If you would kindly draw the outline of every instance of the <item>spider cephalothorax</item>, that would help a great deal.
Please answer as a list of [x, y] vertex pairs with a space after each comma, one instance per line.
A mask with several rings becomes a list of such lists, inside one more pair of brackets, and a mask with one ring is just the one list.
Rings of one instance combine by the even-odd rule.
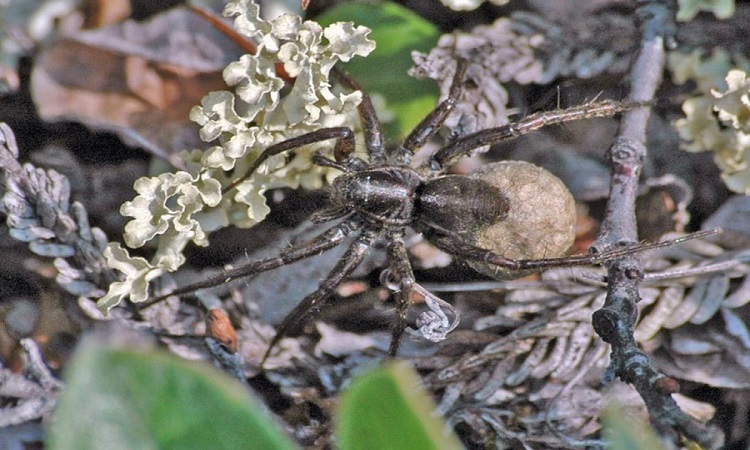
[[[459, 99], [466, 66], [465, 62], [459, 61], [449, 95], [415, 129], [397, 149], [388, 153], [383, 146], [380, 127], [369, 97], [354, 79], [343, 73], [337, 75], [345, 87], [362, 91], [363, 100], [359, 107], [369, 161], [354, 157], [354, 136], [352, 130], [342, 127], [320, 129], [276, 144], [265, 150], [245, 175], [230, 186], [225, 193], [250, 176], [269, 157], [304, 145], [336, 138], [333, 159], [317, 153], [311, 160], [316, 164], [340, 169], [343, 173], [334, 180], [329, 199], [330, 205], [311, 218], [316, 223], [335, 222], [333, 226], [307, 242], [290, 247], [274, 257], [257, 261], [153, 299], [149, 305], [172, 295], [180, 295], [280, 267], [336, 247], [349, 235], [356, 235], [345, 253], [316, 290], [303, 299], [284, 320], [270, 344], [266, 357], [279, 339], [307, 313], [327, 299], [338, 285], [352, 273], [378, 238], [385, 240], [388, 259], [388, 270], [394, 283], [397, 311], [392, 330], [390, 354], [395, 354], [406, 324], [406, 314], [414, 289], [424, 292], [416, 283], [403, 239], [408, 226], [424, 234], [427, 239], [440, 249], [468, 261], [477, 269], [494, 274], [564, 265], [596, 264], [608, 259], [643, 249], [632, 247], [597, 254], [555, 258], [562, 255], [571, 243], [554, 236], [539, 247], [545, 251], [540, 255], [519, 253], [514, 260], [503, 255], [505, 248], [497, 249], [493, 244], [493, 234], [485, 232], [497, 224], [503, 224], [510, 213], [524, 205], [515, 204], [495, 175], [503, 170], [516, 170], [521, 166], [533, 177], [539, 177], [546, 189], [564, 189], [561, 182], [541, 168], [525, 163], [489, 165], [469, 176], [444, 174], [445, 169], [476, 149], [524, 134], [547, 125], [586, 118], [608, 116], [645, 105], [604, 101], [529, 116], [517, 122], [460, 137], [436, 152], [423, 164], [411, 164], [411, 157], [440, 127]], [[572, 198], [566, 189], [562, 207], [541, 205], [549, 211], [550, 220], [570, 220]]]
[[420, 188], [423, 186], [423, 180], [414, 170], [403, 166], [382, 166], [346, 173], [336, 178], [333, 183], [334, 194], [331, 198], [338, 206], [361, 215], [366, 222], [386, 226], [407, 226], [413, 223], [416, 210], [416, 202]]

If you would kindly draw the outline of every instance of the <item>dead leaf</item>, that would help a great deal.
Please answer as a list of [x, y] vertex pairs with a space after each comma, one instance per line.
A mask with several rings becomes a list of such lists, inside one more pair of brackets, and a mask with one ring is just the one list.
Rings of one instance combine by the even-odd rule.
[[83, 2], [82, 7], [84, 10], [84, 22], [83, 27], [87, 29], [91, 29], [113, 24], [118, 23], [127, 18], [131, 15], [132, 9], [131, 2], [128, 0], [87, 0]]
[[55, 42], [40, 52], [30, 80], [32, 97], [42, 118], [49, 121], [72, 120], [79, 121], [93, 128], [114, 131], [127, 143], [141, 146], [156, 155], [168, 159], [175, 165], [180, 165], [175, 153], [184, 149], [206, 146], [198, 139], [198, 126], [188, 120], [189, 112], [207, 92], [226, 88], [220, 73], [226, 65], [240, 55], [236, 45], [201, 18], [186, 10], [174, 9], [143, 23], [132, 21], [99, 30], [82, 32]]

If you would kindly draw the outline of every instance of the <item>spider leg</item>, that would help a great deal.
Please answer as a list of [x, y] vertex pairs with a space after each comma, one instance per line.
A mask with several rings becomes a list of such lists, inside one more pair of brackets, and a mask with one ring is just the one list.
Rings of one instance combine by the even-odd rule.
[[[354, 132], [348, 127], [331, 127], [317, 130], [282, 141], [267, 148], [256, 160], [252, 162], [246, 173], [222, 190], [223, 194], [227, 193], [252, 175], [264, 161], [270, 157], [298, 147], [331, 139], [337, 139], [334, 149], [335, 162], [344, 163], [355, 150]], [[334, 68], [333, 72], [347, 88], [360, 91], [363, 99], [358, 107], [359, 116], [363, 126], [366, 146], [371, 162], [376, 163], [382, 163], [386, 161], [382, 135], [382, 127], [376, 114], [370, 97], [361, 85], [344, 71]]]
[[371, 164], [381, 164], [386, 162], [385, 152], [382, 134], [383, 136], [382, 126], [375, 112], [370, 96], [357, 80], [344, 71], [334, 67], [333, 72], [344, 86], [352, 90], [356, 90], [360, 91], [362, 95], [362, 99], [358, 107], [358, 111], [365, 138], [365, 143]]
[[372, 229], [364, 229], [361, 234], [350, 246], [316, 291], [307, 296], [286, 316], [278, 328], [276, 333], [270, 342], [261, 363], [262, 368], [273, 349], [280, 340], [313, 309], [322, 305], [328, 298], [338, 285], [352, 273], [364, 258], [373, 241], [377, 238], [378, 232]]
[[401, 158], [407, 163], [416, 150], [424, 145], [427, 140], [438, 131], [440, 127], [457, 104], [462, 92], [462, 85], [468, 64], [465, 59], [458, 59], [457, 65], [449, 92], [448, 97], [444, 100], [423, 119], [411, 132], [404, 141], [400, 149], [403, 154]]
[[171, 296], [178, 296], [194, 292], [202, 289], [219, 285], [235, 279], [251, 276], [283, 266], [315, 255], [335, 247], [341, 243], [347, 235], [361, 227], [360, 223], [356, 220], [350, 219], [330, 228], [307, 242], [288, 248], [275, 257], [255, 261], [241, 267], [221, 273], [217, 275], [195, 283], [179, 288], [167, 294], [156, 297], [142, 304], [140, 310], [149, 307]]
[[252, 162], [244, 175], [231, 183], [230, 185], [223, 189], [222, 193], [225, 194], [253, 175], [260, 165], [270, 157], [302, 146], [331, 139], [337, 139], [334, 149], [334, 156], [337, 162], [345, 162], [355, 149], [355, 141], [353, 131], [346, 127], [332, 127], [330, 128], [324, 128], [300, 135], [275, 144], [269, 147], [262, 152], [257, 159]]
[[396, 276], [400, 288], [396, 295], [396, 317], [392, 327], [392, 334], [389, 352], [389, 356], [395, 357], [399, 347], [401, 338], [406, 327], [406, 318], [411, 299], [413, 288], [415, 281], [413, 272], [403, 240], [402, 233], [393, 234], [390, 237], [387, 251], [392, 273]]
[[647, 106], [647, 103], [637, 102], [618, 102], [607, 100], [581, 105], [565, 109], [561, 109], [533, 114], [513, 123], [472, 133], [457, 139], [434, 154], [428, 163], [430, 170], [440, 172], [461, 158], [470, 155], [472, 151], [483, 146], [495, 144], [505, 140], [517, 137], [546, 126], [556, 124], [590, 118], [612, 116], [622, 112]]
[[425, 237], [439, 248], [451, 254], [470, 260], [483, 262], [516, 271], [566, 266], [598, 265], [605, 262], [645, 251], [671, 246], [688, 240], [702, 237], [717, 233], [717, 230], [708, 230], [693, 233], [676, 239], [652, 243], [641, 242], [601, 252], [582, 255], [574, 255], [566, 257], [541, 259], [521, 259], [517, 260], [506, 258], [493, 252], [465, 242], [453, 236], [439, 232], [431, 231], [425, 233]]

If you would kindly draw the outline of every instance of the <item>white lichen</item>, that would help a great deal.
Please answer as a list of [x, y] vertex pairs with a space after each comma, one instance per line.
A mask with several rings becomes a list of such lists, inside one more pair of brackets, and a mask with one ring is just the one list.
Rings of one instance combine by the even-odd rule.
[[[702, 58], [699, 53], [695, 52], [688, 55], [677, 53], [670, 55], [669, 64], [674, 80], [680, 84], [691, 80], [696, 83], [697, 91], [695, 96], [686, 100], [682, 107], [686, 117], [675, 122], [677, 130], [684, 142], [683, 149], [693, 152], [708, 151], [713, 152], [715, 161], [722, 171], [722, 179], [732, 191], [750, 195], [750, 84], [746, 72], [732, 67], [731, 58], [726, 53], [716, 52], [709, 58]], [[721, 79], [719, 73], [725, 74]]]
[[750, 100], [749, 96], [750, 88], [750, 83], [745, 72], [740, 70], [732, 70], [727, 74], [726, 81], [728, 87], [726, 91], [722, 92], [717, 90], [712, 90], [712, 94], [715, 99], [714, 109], [719, 112], [719, 119], [726, 123], [730, 123], [734, 129], [744, 132], [750, 132]]
[[454, 10], [459, 11], [464, 11], [473, 10], [477, 8], [486, 1], [498, 6], [506, 4], [511, 0], [440, 0], [444, 5]]
[[335, 63], [370, 54], [376, 44], [368, 38], [369, 29], [349, 23], [336, 23], [324, 28], [312, 21], [303, 21], [299, 16], [283, 15], [269, 22], [260, 18], [258, 5], [249, 0], [237, 0], [227, 4], [223, 15], [234, 18], [234, 28], [256, 44], [256, 52], [228, 65], [222, 75], [233, 91], [210, 92], [191, 112], [190, 118], [201, 126], [200, 139], [215, 144], [205, 151], [193, 150], [182, 154], [189, 171], [138, 179], [135, 185], [138, 196], [122, 206], [121, 213], [133, 218], [125, 227], [125, 243], [134, 249], [158, 238], [157, 251], [150, 261], [132, 257], [118, 244], [110, 244], [106, 255], [109, 265], [124, 274], [126, 280], [114, 284], [97, 305], [108, 311], [128, 295], [134, 303], [148, 299], [148, 282], [166, 271], [174, 271], [184, 262], [183, 249], [191, 242], [205, 247], [209, 232], [228, 225], [250, 227], [264, 219], [269, 210], [263, 194], [266, 190], [281, 187], [319, 188], [338, 174], [334, 169], [313, 165], [309, 160], [313, 152], [330, 150], [335, 142], [331, 140], [299, 148], [293, 155], [278, 155], [265, 161], [253, 175], [222, 196], [222, 191], [243, 174], [263, 150], [274, 144], [324, 127], [345, 126], [356, 129], [358, 125], [356, 108], [362, 98], [360, 92], [340, 92], [332, 89], [329, 77]]
[[734, 15], [735, 9], [735, 0], [678, 0], [678, 11], [676, 17], [678, 21], [688, 21], [693, 19], [699, 12], [704, 11], [713, 13], [718, 19], [725, 19]]

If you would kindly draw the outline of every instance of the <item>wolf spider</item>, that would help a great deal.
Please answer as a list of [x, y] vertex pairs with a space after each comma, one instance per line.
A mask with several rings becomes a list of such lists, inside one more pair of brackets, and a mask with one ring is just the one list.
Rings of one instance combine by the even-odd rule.
[[635, 245], [599, 253], [558, 258], [514, 260], [472, 244], [470, 237], [472, 231], [504, 219], [508, 211], [508, 204], [501, 191], [482, 180], [461, 175], [445, 175], [446, 169], [475, 149], [519, 136], [548, 125], [588, 118], [612, 116], [623, 111], [645, 106], [639, 103], [600, 101], [569, 108], [534, 114], [504, 126], [479, 131], [456, 139], [433, 154], [426, 163], [418, 165], [411, 163], [412, 155], [435, 133], [458, 102], [467, 65], [459, 60], [448, 97], [421, 121], [400, 146], [389, 152], [384, 148], [380, 124], [369, 97], [356, 80], [341, 72], [335, 73], [345, 87], [363, 92], [358, 110], [363, 127], [369, 162], [354, 156], [355, 142], [353, 130], [345, 127], [324, 128], [283, 141], [267, 148], [243, 176], [225, 189], [225, 193], [250, 176], [269, 157], [306, 145], [332, 139], [336, 140], [332, 159], [319, 153], [312, 155], [312, 163], [338, 169], [343, 173], [333, 181], [328, 207], [314, 214], [311, 219], [313, 223], [339, 222], [307, 242], [285, 249], [277, 256], [260, 260], [178, 289], [147, 302], [149, 306], [170, 296], [177, 296], [281, 267], [318, 254], [340, 245], [349, 234], [359, 233], [316, 291], [308, 295], [286, 316], [269, 345], [264, 361], [281, 338], [311, 310], [320, 306], [363, 260], [369, 248], [381, 237], [385, 239], [389, 270], [396, 285], [396, 317], [393, 324], [389, 355], [396, 355], [406, 324], [406, 314], [414, 291], [427, 292], [416, 283], [403, 238], [408, 227], [422, 233], [427, 240], [443, 251], [461, 258], [481, 262], [514, 271], [562, 266], [591, 265], [661, 245]]

